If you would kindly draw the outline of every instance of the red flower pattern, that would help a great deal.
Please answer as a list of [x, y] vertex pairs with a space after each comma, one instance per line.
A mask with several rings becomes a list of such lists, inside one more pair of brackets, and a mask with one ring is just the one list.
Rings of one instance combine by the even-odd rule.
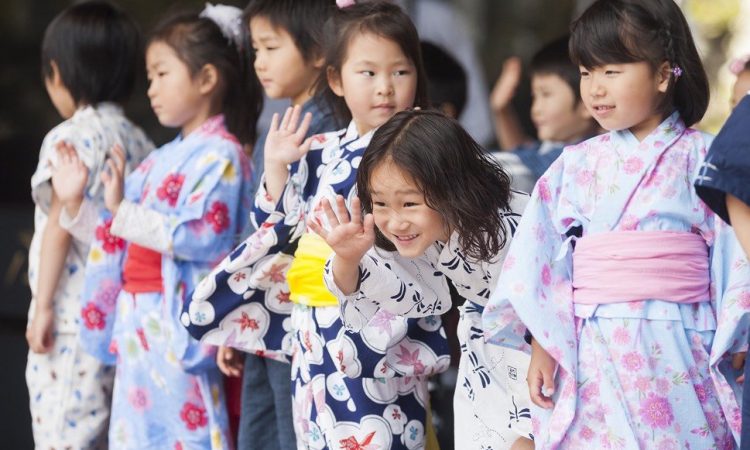
[[220, 201], [215, 201], [206, 213], [205, 219], [212, 227], [214, 232], [218, 234], [230, 227], [229, 211], [227, 205]]
[[84, 324], [87, 329], [92, 330], [97, 329], [102, 331], [105, 327], [105, 319], [106, 315], [104, 312], [97, 308], [95, 304], [89, 301], [86, 306], [81, 312], [81, 316], [84, 321]]
[[159, 200], [166, 201], [171, 207], [175, 206], [179, 196], [180, 191], [184, 182], [185, 176], [184, 174], [175, 173], [167, 175], [161, 185], [157, 190], [156, 193]]
[[180, 417], [188, 429], [192, 431], [197, 429], [197, 428], [206, 426], [208, 422], [205, 409], [191, 402], [186, 402], [183, 407], [180, 413]]
[[125, 241], [122, 239], [111, 234], [110, 231], [112, 223], [112, 219], [107, 219], [103, 225], [96, 227], [95, 236], [97, 240], [102, 242], [102, 247], [105, 252], [111, 254], [124, 249], [125, 245]]

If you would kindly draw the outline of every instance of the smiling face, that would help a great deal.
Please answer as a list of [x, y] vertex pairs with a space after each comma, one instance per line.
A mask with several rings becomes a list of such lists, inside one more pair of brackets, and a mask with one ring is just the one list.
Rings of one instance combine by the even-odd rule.
[[330, 87], [336, 95], [343, 96], [360, 135], [380, 126], [396, 113], [412, 107], [415, 99], [417, 84], [417, 73], [413, 63], [403, 52], [400, 46], [395, 42], [372, 33], [359, 33], [354, 35], [348, 46], [345, 58], [339, 74], [329, 68], [328, 78]]
[[426, 249], [437, 241], [446, 242], [449, 236], [448, 228], [443, 218], [438, 212], [427, 205], [423, 194], [410, 176], [398, 167], [390, 160], [386, 160], [375, 167], [370, 178], [370, 193], [372, 201], [372, 212], [375, 224], [385, 238], [392, 242], [401, 256], [412, 258], [422, 255]]
[[533, 100], [532, 99], [531, 117], [537, 130], [538, 139], [545, 141], [554, 141], [567, 143], [577, 141], [585, 137], [591, 129], [591, 116], [582, 102], [576, 102], [576, 94], [571, 88], [558, 74], [540, 74], [532, 75], [531, 84]]
[[670, 78], [668, 68], [665, 64], [655, 73], [646, 62], [619, 64], [608, 64], [590, 69], [581, 67], [581, 96], [586, 107], [601, 127], [607, 130], [620, 130], [629, 129], [640, 142], [663, 121], [663, 115], [658, 109], [659, 102], [667, 90]]
[[182, 127], [183, 134], [187, 135], [205, 121], [210, 115], [210, 98], [202, 90], [198, 77], [192, 77], [186, 64], [179, 59], [173, 48], [161, 41], [155, 41], [149, 45], [146, 54], [147, 77], [149, 81], [149, 87], [147, 92], [151, 106], [160, 123], [167, 127]]
[[283, 28], [274, 26], [267, 17], [257, 16], [251, 19], [249, 25], [252, 38], [252, 46], [255, 51], [254, 68], [267, 96], [274, 99], [289, 98], [293, 104], [301, 104], [311, 97], [312, 89], [323, 63], [322, 57], [310, 62], [306, 62], [290, 34]]

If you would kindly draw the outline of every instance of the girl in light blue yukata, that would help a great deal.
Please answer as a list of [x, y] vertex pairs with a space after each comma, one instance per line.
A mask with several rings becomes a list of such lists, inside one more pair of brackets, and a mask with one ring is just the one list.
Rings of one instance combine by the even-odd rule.
[[105, 204], [110, 213], [99, 219], [87, 264], [82, 310], [82, 343], [91, 354], [116, 367], [108, 446], [114, 449], [146, 449], [231, 448], [221, 377], [215, 363], [215, 349], [195, 342], [178, 321], [184, 298], [204, 275], [231, 250], [246, 222], [251, 163], [242, 148], [253, 141], [261, 93], [246, 58], [248, 49], [242, 46], [241, 10], [230, 7], [208, 5], [200, 15], [187, 13], [171, 17], [159, 24], [148, 42], [146, 57], [150, 104], [161, 124], [182, 130], [178, 137], [154, 151], [125, 180], [123, 150], [115, 148], [108, 163], [109, 171], [102, 176]]
[[599, 0], [572, 25], [571, 57], [581, 67], [581, 94], [587, 109], [608, 133], [566, 148], [536, 185], [483, 318], [487, 339], [504, 346], [524, 345], [517, 335], [526, 329], [532, 347], [528, 377], [536, 448], [708, 448], [735, 449], [741, 423], [736, 380], [740, 373], [731, 367], [732, 354], [745, 350], [748, 327], [744, 321], [750, 306], [750, 279], [747, 262], [732, 231], [700, 200], [693, 187], [713, 137], [689, 128], [703, 116], [708, 103], [708, 82], [684, 16], [673, 0]]

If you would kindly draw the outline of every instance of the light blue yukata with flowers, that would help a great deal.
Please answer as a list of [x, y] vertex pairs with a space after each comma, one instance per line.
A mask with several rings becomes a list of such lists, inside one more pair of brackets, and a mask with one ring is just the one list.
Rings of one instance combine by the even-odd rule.
[[[210, 118], [187, 136], [181, 136], [154, 151], [125, 181], [125, 197], [114, 218], [104, 216], [96, 229], [96, 239], [89, 254], [82, 313], [82, 342], [90, 353], [111, 364], [117, 363], [109, 440], [110, 448], [147, 449], [231, 448], [221, 377], [215, 362], [215, 349], [193, 340], [178, 320], [185, 297], [202, 277], [233, 248], [237, 236], [246, 224], [250, 165], [241, 145], [226, 129], [223, 115]], [[123, 264], [133, 244], [161, 253], [162, 292], [131, 293], [123, 290]]]
[[[731, 354], [744, 350], [750, 306], [750, 269], [731, 231], [697, 196], [693, 187], [712, 137], [686, 127], [675, 112], [640, 142], [629, 130], [614, 131], [566, 148], [537, 184], [508, 254], [498, 285], [482, 315], [487, 339], [504, 346], [521, 346], [518, 337], [526, 327], [535, 340], [558, 362], [553, 410], [531, 409], [536, 448], [657, 448], [661, 449], [734, 448], [741, 421], [735, 379], [740, 373], [730, 368]], [[682, 302], [651, 298], [622, 301], [609, 295], [622, 282], [602, 291], [602, 300], [590, 303], [578, 302], [579, 278], [585, 274], [574, 268], [574, 255], [593, 239], [641, 238], [646, 234], [667, 237], [682, 236], [698, 244], [702, 251], [684, 255], [703, 261], [706, 284], [703, 296]], [[656, 274], [643, 272], [643, 283], [652, 283], [657, 290], [670, 277], [669, 269]], [[608, 261], [620, 258], [629, 249], [609, 244]], [[653, 246], [656, 252], [664, 248], [664, 243]]]
[[[291, 303], [287, 275], [296, 255], [297, 244], [312, 236], [306, 225], [311, 220], [327, 221], [322, 214], [321, 202], [324, 198], [334, 203], [336, 195], [342, 195], [349, 204], [356, 193], [356, 170], [374, 131], [360, 137], [353, 121], [347, 129], [315, 136], [310, 150], [305, 157], [290, 166], [290, 175], [278, 202], [273, 202], [264, 189], [265, 179], [261, 179], [254, 210], [257, 230], [200, 283], [185, 309], [183, 319], [192, 334], [205, 342], [226, 345], [276, 358], [291, 358], [294, 425], [299, 447], [314, 449], [364, 448], [413, 449], [424, 447], [427, 397], [427, 376], [445, 370], [449, 362], [447, 342], [439, 317], [404, 319], [385, 312], [363, 333], [351, 333], [343, 327], [335, 298], [331, 306], [314, 300]], [[319, 285], [323, 283], [323, 259], [320, 264]]]

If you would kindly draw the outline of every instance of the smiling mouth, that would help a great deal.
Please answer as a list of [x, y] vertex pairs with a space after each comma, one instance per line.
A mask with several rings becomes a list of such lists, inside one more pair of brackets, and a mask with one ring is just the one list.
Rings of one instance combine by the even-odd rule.
[[594, 110], [599, 113], [605, 113], [613, 110], [616, 108], [613, 106], [594, 106]]
[[409, 235], [393, 235], [394, 237], [398, 242], [405, 243], [411, 242], [419, 236], [418, 234], [413, 234]]

